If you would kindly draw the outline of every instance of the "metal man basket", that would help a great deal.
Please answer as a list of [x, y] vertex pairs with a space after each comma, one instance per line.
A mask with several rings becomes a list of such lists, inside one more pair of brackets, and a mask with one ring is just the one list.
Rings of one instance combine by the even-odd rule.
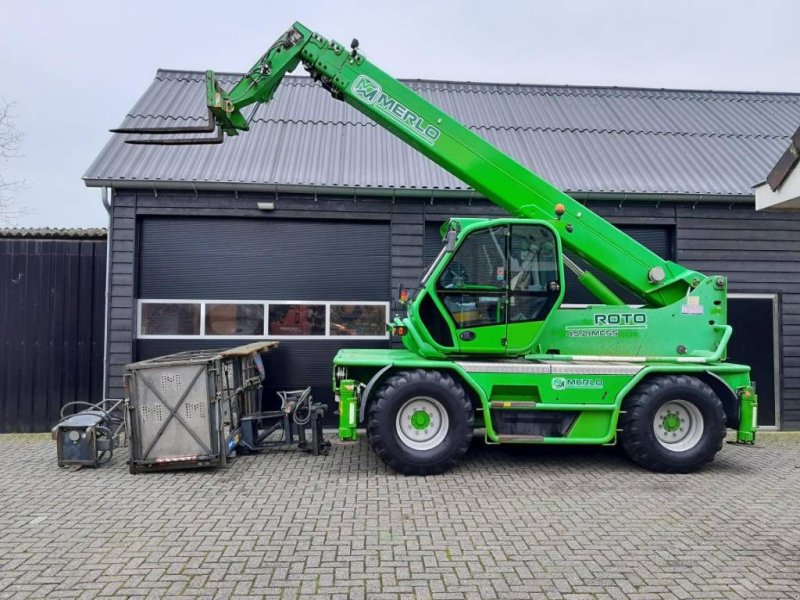
[[242, 416], [260, 411], [261, 386], [265, 376], [260, 353], [277, 346], [277, 342], [259, 342], [224, 350], [203, 350], [177, 353], [147, 360], [128, 365], [126, 375], [126, 416], [130, 447], [130, 472], [135, 473], [144, 471], [209, 466], [224, 466], [239, 442]]

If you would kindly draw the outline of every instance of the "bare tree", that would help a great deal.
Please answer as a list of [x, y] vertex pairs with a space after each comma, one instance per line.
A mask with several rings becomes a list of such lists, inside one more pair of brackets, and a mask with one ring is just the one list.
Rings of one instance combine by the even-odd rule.
[[18, 181], [10, 180], [5, 177], [3, 167], [5, 162], [18, 156], [19, 147], [22, 135], [15, 129], [11, 112], [13, 104], [0, 101], [0, 223], [8, 223], [23, 212], [15, 206], [13, 200], [13, 193], [22, 183]]

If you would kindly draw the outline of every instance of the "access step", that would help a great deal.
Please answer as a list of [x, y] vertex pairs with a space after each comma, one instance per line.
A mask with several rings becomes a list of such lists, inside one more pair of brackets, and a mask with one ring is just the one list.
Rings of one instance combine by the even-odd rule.
[[513, 410], [526, 409], [535, 410], [537, 403], [532, 401], [491, 401], [491, 409], [508, 410]]
[[500, 435], [498, 439], [500, 443], [540, 443], [544, 441], [544, 436], [538, 435]]

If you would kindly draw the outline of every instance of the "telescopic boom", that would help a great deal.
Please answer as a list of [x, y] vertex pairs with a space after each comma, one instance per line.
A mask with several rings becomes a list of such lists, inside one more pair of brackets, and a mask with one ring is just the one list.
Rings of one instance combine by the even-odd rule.
[[350, 50], [313, 32], [299, 23], [295, 24], [280, 37], [230, 91], [223, 91], [212, 71], [207, 72], [207, 101], [212, 122], [206, 127], [163, 130], [119, 129], [119, 133], [175, 134], [216, 132], [214, 136], [182, 138], [164, 137], [127, 140], [132, 143], [169, 144], [219, 143], [225, 134], [232, 136], [248, 130], [248, 122], [242, 112], [247, 105], [270, 102], [284, 76], [302, 63], [313, 79], [317, 80], [337, 99], [344, 101], [375, 121], [515, 217], [551, 220], [561, 236], [564, 246], [625, 287], [651, 307], [667, 306], [683, 298], [689, 289], [697, 286], [705, 276], [661, 258], [602, 218], [507, 155], [370, 62], [359, 53], [357, 40], [353, 40]]

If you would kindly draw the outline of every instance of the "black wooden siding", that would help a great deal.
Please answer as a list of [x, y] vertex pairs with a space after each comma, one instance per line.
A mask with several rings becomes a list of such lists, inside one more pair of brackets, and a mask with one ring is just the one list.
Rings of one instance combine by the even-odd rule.
[[[393, 295], [399, 283], [409, 288], [416, 285], [424, 262], [423, 253], [426, 223], [440, 223], [452, 216], [504, 215], [502, 211], [484, 201], [447, 200], [424, 198], [353, 198], [263, 194], [195, 193], [120, 190], [114, 200], [112, 235], [108, 393], [110, 397], [122, 397], [121, 378], [124, 365], [133, 359], [135, 219], [146, 215], [237, 217], [264, 219], [302, 219], [375, 220], [390, 223], [392, 268], [389, 288]], [[615, 224], [668, 226], [675, 229], [674, 250], [677, 261], [707, 273], [728, 275], [732, 292], [779, 293], [781, 310], [782, 426], [788, 429], [800, 429], [800, 240], [800, 214], [755, 213], [753, 205], [701, 204], [669, 202], [611, 202], [589, 201], [588, 206]], [[275, 210], [268, 213], [256, 209], [256, 201], [275, 202]], [[359, 265], [342, 265], [341, 269], [358, 269]]]
[[27, 432], [48, 431], [57, 421], [61, 407], [68, 402], [79, 400], [94, 403], [102, 400], [104, 303], [106, 268], [106, 240], [0, 239], [0, 432]]

